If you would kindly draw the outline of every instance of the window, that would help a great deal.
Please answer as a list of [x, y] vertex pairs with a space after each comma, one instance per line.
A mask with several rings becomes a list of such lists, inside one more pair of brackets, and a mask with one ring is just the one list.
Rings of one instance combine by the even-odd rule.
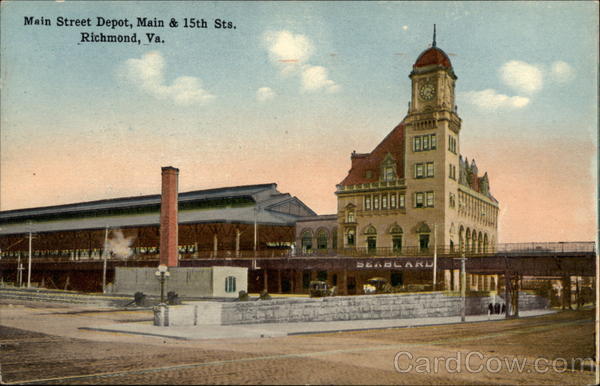
[[312, 248], [312, 236], [310, 231], [304, 231], [302, 235], [302, 239], [301, 243], [302, 249], [303, 252], [307, 252], [311, 250]]
[[395, 209], [396, 207], [396, 195], [395, 193], [390, 195], [390, 208]]
[[367, 239], [367, 248], [369, 253], [375, 252], [376, 248], [376, 236], [368, 236]]
[[379, 209], [379, 198], [378, 196], [374, 196], [373, 201], [373, 206], [375, 210]]
[[347, 246], [354, 246], [355, 244], [355, 231], [352, 229], [351, 229], [347, 231]]
[[399, 197], [399, 208], [405, 208], [405, 196], [404, 194], [400, 194]]
[[429, 234], [423, 234], [419, 235], [419, 240], [420, 250], [422, 251], [426, 251], [429, 247]]
[[449, 196], [449, 204], [450, 208], [454, 208], [456, 204], [455, 195], [454, 193], [450, 193]]
[[236, 277], [233, 276], [229, 276], [225, 278], [225, 292], [229, 293], [236, 292]]
[[355, 222], [354, 212], [353, 211], [349, 211], [347, 214], [347, 222], [350, 223]]
[[415, 198], [415, 208], [421, 208], [434, 207], [434, 192], [416, 192], [414, 196]]
[[424, 163], [416, 163], [415, 166], [415, 178], [427, 178], [434, 177], [434, 163], [432, 162], [428, 162]]
[[393, 167], [386, 167], [384, 171], [384, 181], [393, 181], [395, 178]]
[[317, 235], [317, 248], [320, 249], [327, 249], [328, 239], [328, 235], [326, 231], [324, 230], [320, 230]]
[[365, 210], [370, 210], [371, 208], [371, 197], [369, 196], [365, 196]]
[[415, 165], [415, 178], [423, 178], [424, 176], [424, 166], [422, 163], [418, 163], [416, 164]]
[[393, 251], [396, 252], [400, 252], [402, 248], [402, 236], [400, 235], [393, 235], [392, 238], [392, 243]]
[[457, 150], [456, 149], [457, 142], [456, 144], [456, 138], [455, 138], [451, 135], [449, 135], [448, 138], [448, 150], [455, 154], [456, 154]]
[[434, 193], [432, 192], [427, 192], [426, 195], [426, 206], [429, 207], [434, 207]]
[[421, 192], [415, 194], [415, 206], [416, 208], [420, 208], [424, 207], [424, 194]]
[[427, 168], [427, 177], [433, 177], [434, 175], [434, 163], [432, 162], [427, 162], [426, 166]]
[[416, 152], [432, 150], [435, 150], [437, 146], [437, 141], [436, 134], [430, 134], [426, 135], [417, 136], [413, 137], [413, 151]]
[[387, 209], [387, 195], [382, 195], [382, 209]]
[[414, 136], [414, 148], [413, 148], [415, 152], [421, 151], [421, 138], [420, 136], [416, 136], [415, 138]]

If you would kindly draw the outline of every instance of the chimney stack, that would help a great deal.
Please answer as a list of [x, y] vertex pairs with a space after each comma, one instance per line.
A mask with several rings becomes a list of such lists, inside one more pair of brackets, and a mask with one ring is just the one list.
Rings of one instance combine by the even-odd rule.
[[162, 167], [162, 188], [161, 199], [160, 222], [160, 263], [172, 267], [178, 267], [178, 179], [179, 169], [170, 166]]

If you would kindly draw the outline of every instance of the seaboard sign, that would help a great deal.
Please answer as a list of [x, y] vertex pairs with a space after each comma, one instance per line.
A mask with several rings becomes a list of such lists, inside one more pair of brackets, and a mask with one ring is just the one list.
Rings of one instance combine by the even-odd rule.
[[373, 259], [365, 260], [363, 259], [356, 261], [356, 265], [355, 268], [360, 269], [376, 269], [380, 268], [385, 269], [424, 269], [433, 268], [433, 259], [407, 259], [403, 258], [403, 259], [394, 260], [386, 259]]

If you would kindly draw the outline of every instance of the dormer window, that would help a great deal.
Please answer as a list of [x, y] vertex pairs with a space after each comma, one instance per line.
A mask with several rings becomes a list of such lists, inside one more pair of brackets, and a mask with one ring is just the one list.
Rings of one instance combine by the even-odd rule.
[[384, 181], [393, 181], [395, 178], [393, 167], [385, 167], [384, 174]]
[[391, 153], [387, 153], [381, 164], [380, 168], [381, 174], [381, 180], [385, 182], [392, 181], [396, 180], [396, 162]]

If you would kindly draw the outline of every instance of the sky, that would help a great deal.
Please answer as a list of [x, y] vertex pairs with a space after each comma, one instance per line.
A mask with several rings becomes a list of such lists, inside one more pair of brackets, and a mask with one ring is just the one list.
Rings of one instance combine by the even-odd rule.
[[[491, 192], [500, 201], [499, 242], [595, 240], [596, 220], [598, 96], [598, 2], [247, 2], [75, 2], [5, 1], [0, 4], [1, 59], [0, 120], [0, 210], [5, 210], [160, 193], [160, 167], [170, 165], [180, 169], [179, 192], [211, 188], [276, 182], [280, 191], [295, 195], [321, 215], [337, 212], [335, 187], [349, 171], [351, 151], [370, 152], [406, 115], [410, 92], [409, 74], [418, 55], [431, 45], [433, 24], [437, 24], [437, 46], [448, 53], [458, 79], [456, 85], [458, 112], [463, 121], [459, 151], [489, 175]], [[82, 34], [136, 35], [140, 43], [82, 42]], [[164, 20], [165, 27], [137, 27], [137, 17]], [[50, 19], [51, 25], [26, 25], [25, 17]], [[206, 20], [207, 28], [185, 27], [185, 19]], [[59, 26], [58, 18], [80, 20], [79, 25]], [[111, 21], [127, 19], [132, 28]], [[110, 23], [98, 26], [99, 18]]]

